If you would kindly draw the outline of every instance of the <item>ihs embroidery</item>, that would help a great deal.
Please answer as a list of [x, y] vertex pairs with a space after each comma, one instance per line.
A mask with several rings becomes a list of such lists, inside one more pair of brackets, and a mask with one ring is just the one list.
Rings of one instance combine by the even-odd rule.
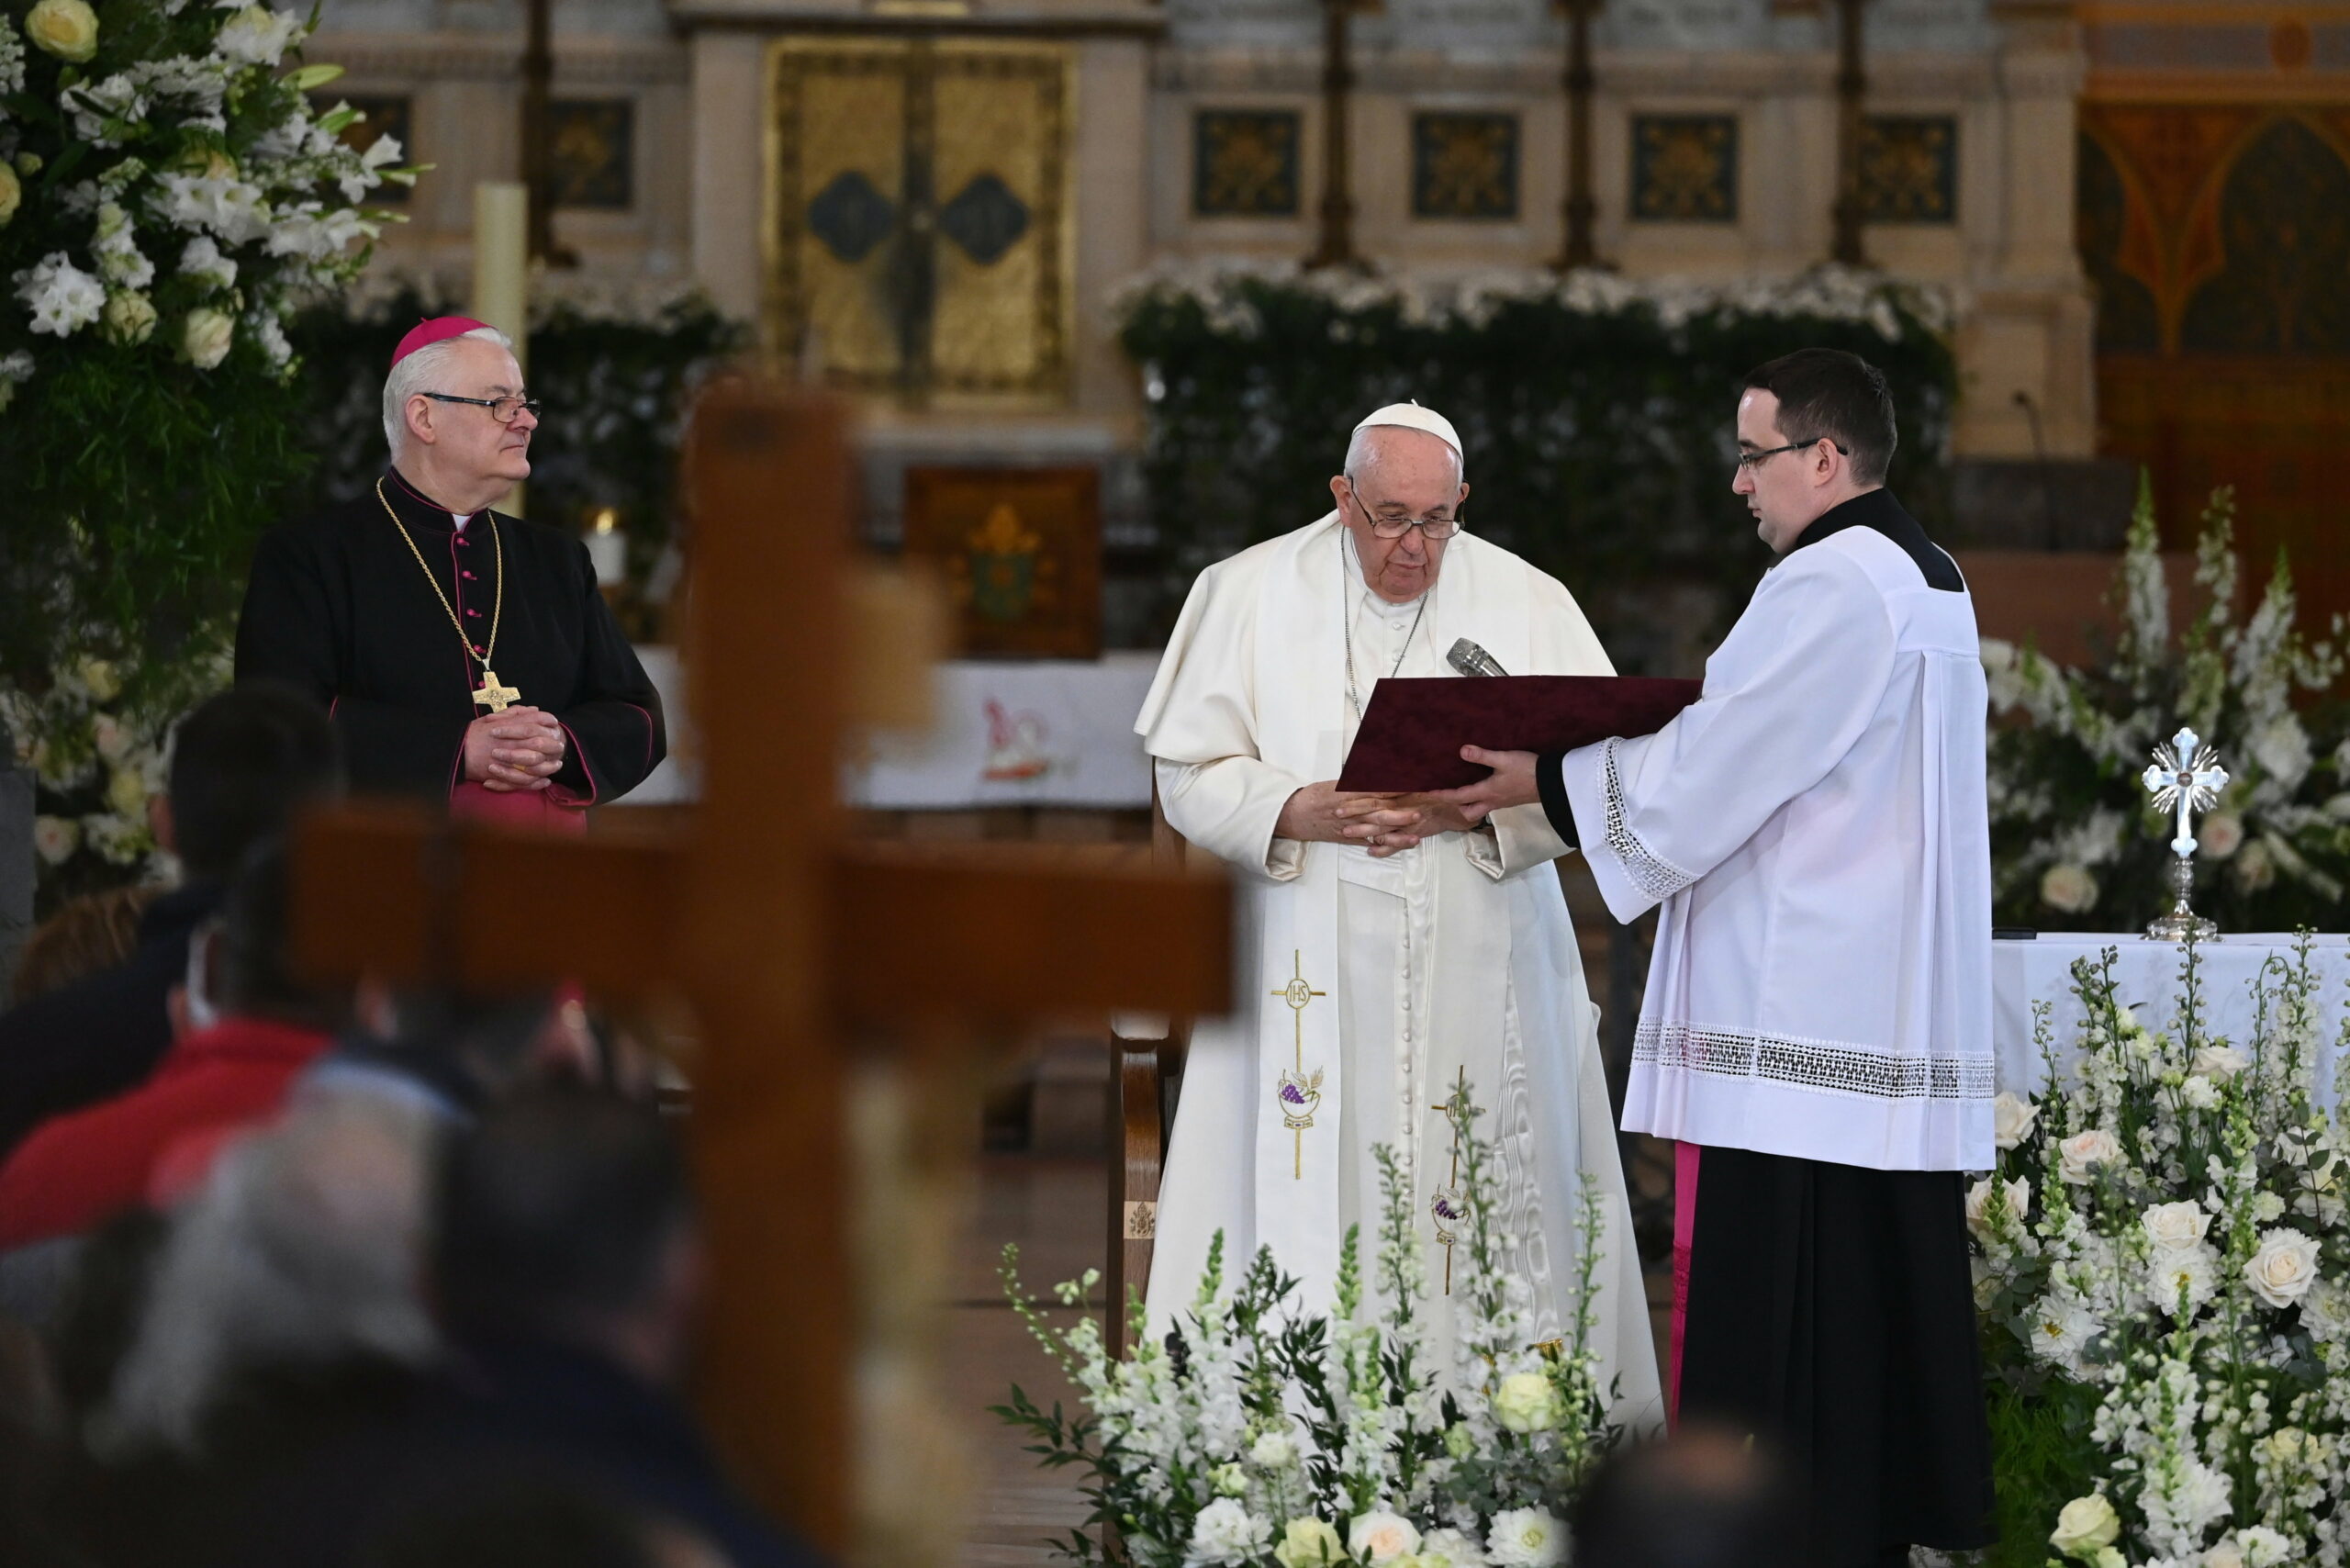
[[1293, 1131], [1293, 1180], [1302, 1180], [1303, 1131], [1312, 1128], [1320, 1100], [1325, 1070], [1317, 1067], [1309, 1077], [1303, 1063], [1303, 1011], [1314, 999], [1326, 996], [1327, 992], [1313, 990], [1302, 976], [1302, 952], [1293, 949], [1293, 980], [1270, 994], [1284, 1001], [1292, 1008], [1295, 1061], [1294, 1070], [1279, 1074], [1276, 1094], [1285, 1128]]

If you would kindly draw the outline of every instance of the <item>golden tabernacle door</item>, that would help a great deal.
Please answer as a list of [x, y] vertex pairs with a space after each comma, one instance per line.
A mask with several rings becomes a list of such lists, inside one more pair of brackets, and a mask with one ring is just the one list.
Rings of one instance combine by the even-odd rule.
[[1071, 56], [1062, 46], [959, 40], [779, 39], [767, 62], [767, 340], [777, 353], [819, 368], [828, 383], [922, 407], [935, 400], [1055, 402], [1069, 395], [1072, 228], [1068, 195]]

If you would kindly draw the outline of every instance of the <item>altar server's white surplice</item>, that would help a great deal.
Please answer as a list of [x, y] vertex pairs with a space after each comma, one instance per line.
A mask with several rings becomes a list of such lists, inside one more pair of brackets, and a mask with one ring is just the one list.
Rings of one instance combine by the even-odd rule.
[[1795, 550], [1774, 566], [1707, 667], [1702, 700], [1651, 737], [1610, 741], [1566, 754], [1561, 778], [1585, 855], [1610, 909], [1623, 922], [1662, 902], [1623, 1126], [1685, 1142], [1889, 1170], [1981, 1170], [1993, 1165], [1990, 914], [1984, 735], [1986, 693], [1970, 596], [1928, 587], [1909, 554], [1874, 527], [1847, 527]]
[[1195, 1028], [1161, 1193], [1149, 1301], [1155, 1333], [1177, 1318], [1195, 1293], [1213, 1234], [1223, 1231], [1227, 1271], [1269, 1245], [1283, 1271], [1302, 1278], [1308, 1309], [1328, 1310], [1345, 1228], [1360, 1224], [1366, 1277], [1376, 1254], [1381, 1188], [1371, 1148], [1386, 1143], [1404, 1159], [1431, 1278], [1433, 1361], [1449, 1377], [1454, 1356], [1446, 1253], [1430, 1204], [1453, 1178], [1451, 1127], [1441, 1107], [1464, 1073], [1499, 1152], [1499, 1228], [1509, 1238], [1508, 1264], [1532, 1289], [1533, 1340], [1561, 1335], [1579, 1245], [1581, 1178], [1587, 1173], [1602, 1193], [1597, 1343], [1606, 1377], [1620, 1377], [1618, 1418], [1647, 1425], [1661, 1411], [1655, 1355], [1589, 999], [1553, 860], [1566, 849], [1538, 805], [1494, 812], [1491, 832], [1439, 835], [1382, 860], [1357, 846], [1275, 840], [1272, 830], [1294, 790], [1337, 777], [1358, 721], [1346, 691], [1349, 639], [1361, 700], [1382, 676], [1447, 677], [1443, 650], [1466, 636], [1516, 674], [1606, 674], [1611, 666], [1568, 591], [1511, 554], [1463, 532], [1449, 542], [1435, 585], [1416, 601], [1390, 606], [1367, 590], [1336, 513], [1208, 568], [1194, 585], [1136, 726], [1154, 762], [1168, 819], [1187, 839], [1231, 865], [1243, 890], [1240, 1014]]

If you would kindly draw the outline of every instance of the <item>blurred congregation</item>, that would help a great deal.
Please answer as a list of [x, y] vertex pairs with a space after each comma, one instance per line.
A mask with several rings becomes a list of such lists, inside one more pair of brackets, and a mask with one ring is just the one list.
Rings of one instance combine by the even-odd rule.
[[157, 826], [184, 872], [168, 890], [96, 894], [64, 905], [28, 941], [0, 1047], [0, 1563], [35, 1564], [717, 1565], [783, 1567], [817, 1559], [729, 1485], [683, 1402], [705, 1271], [686, 1162], [655, 1060], [565, 991], [494, 1000], [315, 982], [292, 963], [286, 831], [295, 813], [343, 790], [338, 740], [324, 709], [295, 690], [255, 681], [208, 700], [179, 722]]

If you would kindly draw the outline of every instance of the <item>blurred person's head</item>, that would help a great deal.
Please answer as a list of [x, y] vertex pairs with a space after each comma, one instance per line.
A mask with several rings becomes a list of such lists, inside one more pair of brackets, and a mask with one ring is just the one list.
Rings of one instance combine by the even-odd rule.
[[1635, 1445], [1611, 1455], [1595, 1473], [1576, 1505], [1572, 1524], [1575, 1568], [1800, 1568], [1803, 1560], [1797, 1497], [1785, 1473], [1770, 1450], [1727, 1428], [1692, 1422], [1666, 1441]]
[[366, 1020], [371, 1038], [347, 1047], [341, 1058], [375, 1072], [406, 1073], [455, 1113], [468, 1115], [513, 1095], [549, 1086], [600, 1086], [608, 1081], [607, 1052], [575, 991], [567, 988], [520, 996], [471, 997], [444, 991], [410, 991], [390, 997]]
[[141, 917], [161, 889], [151, 886], [131, 886], [86, 894], [70, 900], [30, 933], [18, 956], [10, 1000], [17, 1003], [118, 966], [137, 948]]
[[226, 1017], [263, 1019], [325, 1031], [341, 1026], [351, 1012], [351, 987], [311, 984], [297, 977], [292, 966], [291, 893], [287, 847], [282, 840], [270, 837], [252, 846], [236, 868], [220, 912], [192, 936], [186, 987], [178, 1007], [188, 1028], [201, 1028]]
[[442, 1165], [432, 1273], [434, 1297], [451, 1333], [552, 1339], [598, 1351], [655, 1384], [674, 1384], [685, 1371], [701, 1281], [701, 1256], [684, 1156], [674, 1134], [651, 1109], [610, 1094], [546, 1090], [490, 1107], [477, 1124], [450, 1138]]
[[115, 1378], [100, 1439], [116, 1453], [159, 1446], [196, 1453], [209, 1417], [248, 1378], [320, 1371], [360, 1361], [421, 1366], [439, 1341], [416, 1290], [427, 1209], [432, 1130], [430, 1117], [392, 1102], [352, 1096], [319, 1098], [298, 1105], [277, 1126], [229, 1147], [197, 1193], [176, 1215], [154, 1268], [132, 1343]]
[[181, 722], [174, 734], [165, 801], [156, 826], [193, 880], [225, 880], [254, 842], [285, 830], [299, 807], [341, 793], [344, 775], [339, 741], [324, 709], [300, 691], [279, 682], [255, 679], [207, 700]]
[[470, 1484], [418, 1497], [371, 1530], [355, 1555], [356, 1568], [667, 1568], [691, 1561], [722, 1568], [722, 1557], [678, 1558], [668, 1548], [680, 1531], [571, 1481], [525, 1471], [482, 1475]]

